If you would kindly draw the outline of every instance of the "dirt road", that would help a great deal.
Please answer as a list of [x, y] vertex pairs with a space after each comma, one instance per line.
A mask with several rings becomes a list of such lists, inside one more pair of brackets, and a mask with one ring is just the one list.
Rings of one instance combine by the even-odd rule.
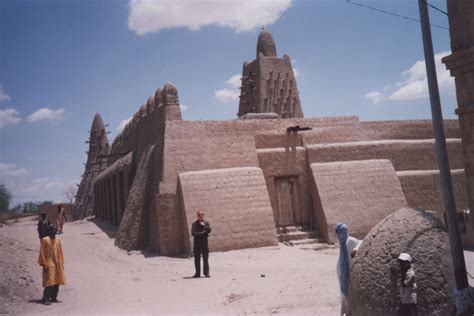
[[24, 219], [17, 223], [0, 227], [0, 234], [3, 241], [1, 251], [11, 254], [7, 258], [8, 277], [1, 279], [13, 293], [2, 293], [0, 313], [17, 314], [132, 314], [275, 314], [337, 315], [339, 310], [339, 293], [335, 270], [338, 249], [330, 249], [315, 251], [283, 246], [214, 253], [210, 255], [211, 278], [192, 279], [194, 268], [192, 258], [175, 258], [161, 257], [149, 252], [126, 252], [113, 245], [114, 228], [105, 222], [86, 220], [66, 224], [61, 238], [65, 254], [65, 268], [68, 284], [60, 289], [60, 303], [47, 306], [38, 303], [42, 293], [40, 268], [36, 263], [39, 245], [36, 230], [36, 220]]

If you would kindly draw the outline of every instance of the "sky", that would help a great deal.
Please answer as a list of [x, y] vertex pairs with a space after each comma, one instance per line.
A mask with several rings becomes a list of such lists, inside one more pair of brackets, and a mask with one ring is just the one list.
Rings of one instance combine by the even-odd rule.
[[[417, 0], [350, 0], [280, 0], [276, 1], [250, 0], [130, 0], [0, 0], [0, 181], [13, 195], [12, 205], [29, 201], [52, 200], [58, 202], [67, 200], [65, 192], [79, 182], [86, 160], [87, 140], [94, 115], [99, 112], [107, 126], [110, 143], [127, 121], [156, 90], [169, 81], [176, 85], [184, 120], [235, 120], [238, 109], [238, 90], [243, 62], [255, 59], [257, 39], [262, 27], [273, 34], [279, 57], [289, 54], [297, 77], [297, 84], [305, 117], [356, 115], [362, 120], [431, 119], [420, 23], [363, 7], [355, 3], [419, 20]], [[454, 81], [441, 62], [442, 57], [451, 54], [447, 15], [430, 8], [430, 22], [443, 28], [431, 27], [444, 119], [457, 119]], [[446, 1], [430, 0], [429, 3], [446, 12]]]

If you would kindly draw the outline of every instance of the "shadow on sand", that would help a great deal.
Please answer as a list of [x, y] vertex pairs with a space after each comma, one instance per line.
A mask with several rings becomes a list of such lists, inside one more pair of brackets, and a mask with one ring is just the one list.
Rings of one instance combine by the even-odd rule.
[[117, 227], [111, 223], [107, 221], [93, 217], [89, 218], [87, 218], [87, 221], [89, 221], [93, 223], [100, 229], [105, 233], [106, 233], [109, 238], [115, 238], [116, 233], [117, 231]]
[[139, 250], [144, 257], [146, 258], [155, 257], [159, 257], [159, 254], [156, 252], [155, 252], [148, 248], [140, 250]]
[[32, 299], [28, 301], [29, 303], [42, 304], [42, 299]]
[[[110, 238], [115, 238], [118, 228], [118, 227], [107, 221], [95, 217], [91, 217], [86, 219], [88, 221], [93, 223], [101, 230]], [[161, 256], [157, 253], [148, 248], [144, 248], [146, 249], [134, 250], [129, 251], [129, 254], [134, 253], [140, 253], [146, 258], [156, 257]], [[188, 254], [182, 253], [184, 254], [173, 256], [175, 258], [186, 259], [190, 257]], [[95, 233], [84, 233], [87, 234], [97, 234]]]

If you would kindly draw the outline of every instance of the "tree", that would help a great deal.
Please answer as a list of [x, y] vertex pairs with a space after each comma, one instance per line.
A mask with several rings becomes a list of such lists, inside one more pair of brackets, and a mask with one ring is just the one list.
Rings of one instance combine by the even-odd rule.
[[64, 193], [68, 202], [72, 204], [74, 200], [76, 194], [76, 190], [77, 190], [76, 186], [72, 185], [71, 184], [64, 192]]
[[8, 190], [4, 184], [0, 184], [0, 212], [5, 212], [5, 213], [9, 211], [9, 208], [12, 197], [13, 197], [9, 190]]
[[54, 204], [54, 202], [49, 200], [44, 201], [37, 203], [41, 206], [49, 206]]
[[18, 203], [18, 204], [11, 208], [10, 207], [10, 212], [14, 214], [18, 214], [22, 213], [23, 207], [21, 203]]
[[45, 201], [41, 201], [37, 202], [29, 201], [22, 203], [20, 203], [16, 205], [10, 209], [10, 213], [16, 214], [29, 213], [35, 213], [40, 212], [41, 208], [41, 206], [46, 205], [54, 205], [53, 201], [49, 201], [47, 200]]
[[22, 211], [23, 213], [27, 213], [38, 212], [39, 210], [38, 205], [36, 203], [32, 202], [25, 202], [24, 204], [23, 202], [23, 207]]

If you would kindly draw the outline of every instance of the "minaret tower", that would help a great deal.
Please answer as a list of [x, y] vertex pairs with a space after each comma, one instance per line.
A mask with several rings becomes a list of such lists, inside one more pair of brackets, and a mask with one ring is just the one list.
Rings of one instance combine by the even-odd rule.
[[109, 147], [105, 127], [101, 116], [97, 113], [94, 118], [90, 133], [90, 139], [85, 143], [89, 143], [89, 148], [87, 162], [85, 165], [85, 170], [82, 176], [82, 179], [77, 192], [73, 215], [75, 219], [82, 219], [82, 218], [93, 215], [94, 199], [94, 188], [93, 186], [95, 178], [98, 174], [107, 168]]
[[282, 58], [278, 58], [275, 43], [271, 33], [262, 30], [258, 38], [256, 59], [250, 62], [244, 62], [242, 74], [242, 83], [239, 106], [238, 116], [241, 117], [249, 113], [276, 113], [282, 118], [303, 118], [303, 114], [299, 97], [296, 80], [291, 63], [290, 57], [285, 54]]

